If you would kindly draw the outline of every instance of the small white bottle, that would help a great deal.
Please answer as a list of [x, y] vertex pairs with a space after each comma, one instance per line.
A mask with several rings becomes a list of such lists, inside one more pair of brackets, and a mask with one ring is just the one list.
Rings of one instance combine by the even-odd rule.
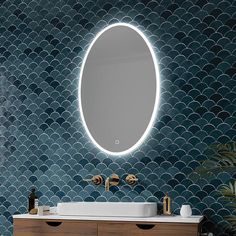
[[190, 205], [184, 204], [183, 204], [180, 211], [180, 215], [185, 218], [190, 217], [192, 214], [192, 210]]

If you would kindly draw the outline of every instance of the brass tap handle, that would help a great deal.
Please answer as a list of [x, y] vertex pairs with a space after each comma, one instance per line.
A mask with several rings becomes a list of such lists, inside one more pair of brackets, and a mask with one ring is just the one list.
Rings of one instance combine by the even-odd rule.
[[101, 175], [96, 175], [94, 176], [90, 179], [84, 179], [84, 181], [90, 182], [90, 181], [94, 183], [92, 184], [99, 185], [103, 183], [103, 179]]
[[136, 176], [132, 174], [128, 174], [125, 180], [126, 180], [126, 182], [130, 185], [134, 185], [138, 182], [138, 178], [136, 178]]

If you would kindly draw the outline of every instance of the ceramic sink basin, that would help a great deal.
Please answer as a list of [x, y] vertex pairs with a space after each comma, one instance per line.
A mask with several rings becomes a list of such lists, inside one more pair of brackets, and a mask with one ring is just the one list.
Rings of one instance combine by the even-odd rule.
[[86, 216], [108, 216], [115, 217], [119, 216], [124, 217], [151, 217], [156, 215], [157, 213], [157, 204], [155, 203], [143, 202], [67, 202], [65, 203], [58, 203], [57, 208], [57, 213], [60, 215], [68, 215], [73, 216], [77, 215]]

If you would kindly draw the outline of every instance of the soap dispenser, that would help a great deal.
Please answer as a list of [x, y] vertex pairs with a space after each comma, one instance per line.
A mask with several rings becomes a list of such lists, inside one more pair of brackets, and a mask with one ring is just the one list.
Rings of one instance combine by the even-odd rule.
[[36, 195], [35, 190], [36, 192], [35, 188], [32, 188], [31, 192], [28, 198], [28, 212], [30, 213], [32, 209], [37, 209], [38, 207], [38, 197]]
[[166, 193], [165, 197], [163, 199], [163, 214], [165, 215], [169, 215], [173, 214], [171, 212], [171, 200], [169, 196], [168, 197], [168, 193]]

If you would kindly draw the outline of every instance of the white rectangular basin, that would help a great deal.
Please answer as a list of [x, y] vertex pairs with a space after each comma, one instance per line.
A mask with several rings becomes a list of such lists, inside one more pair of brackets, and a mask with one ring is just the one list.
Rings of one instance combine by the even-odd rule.
[[116, 216], [125, 217], [149, 217], [156, 216], [157, 214], [157, 205], [156, 203], [144, 202], [68, 202], [64, 203], [58, 203], [57, 206], [57, 211], [58, 215], [73, 216], [101, 216], [118, 217]]

